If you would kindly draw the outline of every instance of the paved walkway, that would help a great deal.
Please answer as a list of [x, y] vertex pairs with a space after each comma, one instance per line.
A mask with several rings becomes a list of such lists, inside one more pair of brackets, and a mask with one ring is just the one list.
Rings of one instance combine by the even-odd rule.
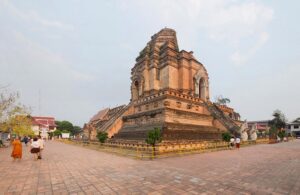
[[223, 151], [162, 159], [151, 161], [142, 161], [100, 152], [76, 146], [51, 141], [47, 142], [42, 160], [34, 161], [27, 148], [24, 152], [24, 158], [20, 161], [13, 162], [10, 157], [10, 148], [0, 148], [0, 194], [125, 194], [230, 194], [300, 194], [300, 139], [292, 142], [270, 145], [260, 145], [248, 147], [232, 151]]

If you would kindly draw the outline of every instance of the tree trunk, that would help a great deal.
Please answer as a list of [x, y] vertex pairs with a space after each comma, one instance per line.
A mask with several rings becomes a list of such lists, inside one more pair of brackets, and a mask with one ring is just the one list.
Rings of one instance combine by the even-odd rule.
[[152, 159], [154, 159], [156, 155], [155, 146], [155, 144], [153, 144], [152, 147]]

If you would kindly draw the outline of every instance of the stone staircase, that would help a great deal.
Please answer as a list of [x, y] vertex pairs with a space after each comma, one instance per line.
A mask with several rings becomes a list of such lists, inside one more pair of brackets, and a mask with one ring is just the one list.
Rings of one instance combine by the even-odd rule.
[[131, 103], [129, 103], [129, 104], [120, 109], [110, 117], [108, 121], [101, 125], [98, 130], [99, 131], [107, 132], [110, 128], [117, 120], [119, 118], [126, 112], [131, 105]]
[[218, 106], [213, 103], [209, 102], [210, 103], [206, 103], [206, 106], [214, 118], [218, 119], [230, 132], [232, 134], [236, 136], [240, 136], [239, 126], [228, 116], [224, 114], [222, 110], [218, 108]]
[[134, 124], [136, 125], [124, 125], [121, 129], [118, 134], [116, 134], [114, 138], [116, 139], [133, 140], [138, 140], [145, 141], [145, 140], [147, 137], [149, 131], [154, 129], [155, 128], [160, 128], [162, 131], [163, 127], [163, 124], [152, 124], [140, 125]]

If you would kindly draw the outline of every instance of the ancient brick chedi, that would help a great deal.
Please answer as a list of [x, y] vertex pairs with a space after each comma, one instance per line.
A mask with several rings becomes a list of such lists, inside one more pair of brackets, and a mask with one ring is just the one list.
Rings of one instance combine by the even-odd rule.
[[[129, 104], [119, 109], [117, 113], [108, 120], [102, 123], [99, 119], [100, 126], [96, 127], [89, 127], [95, 129], [92, 131], [104, 131], [108, 132], [109, 136], [115, 139], [130, 140], [143, 140], [147, 137], [147, 132], [155, 127], [161, 128], [163, 140], [171, 141], [174, 140], [213, 140], [221, 138], [221, 133], [225, 131], [230, 131], [234, 134], [238, 133], [239, 116], [231, 108], [214, 104], [210, 101], [209, 84], [209, 77], [207, 71], [204, 66], [193, 56], [193, 52], [188, 52], [184, 50], [179, 50], [175, 31], [169, 28], [165, 28], [160, 31], [151, 37], [145, 48], [141, 51], [131, 72], [131, 99]], [[91, 134], [86, 134], [92, 139]]]

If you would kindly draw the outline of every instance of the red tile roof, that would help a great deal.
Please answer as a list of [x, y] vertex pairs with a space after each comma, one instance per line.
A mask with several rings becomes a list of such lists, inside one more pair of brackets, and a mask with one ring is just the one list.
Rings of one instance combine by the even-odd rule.
[[53, 117], [46, 117], [36, 116], [32, 116], [32, 123], [33, 125], [37, 125], [45, 127], [56, 127], [57, 125], [55, 123], [55, 118]]

